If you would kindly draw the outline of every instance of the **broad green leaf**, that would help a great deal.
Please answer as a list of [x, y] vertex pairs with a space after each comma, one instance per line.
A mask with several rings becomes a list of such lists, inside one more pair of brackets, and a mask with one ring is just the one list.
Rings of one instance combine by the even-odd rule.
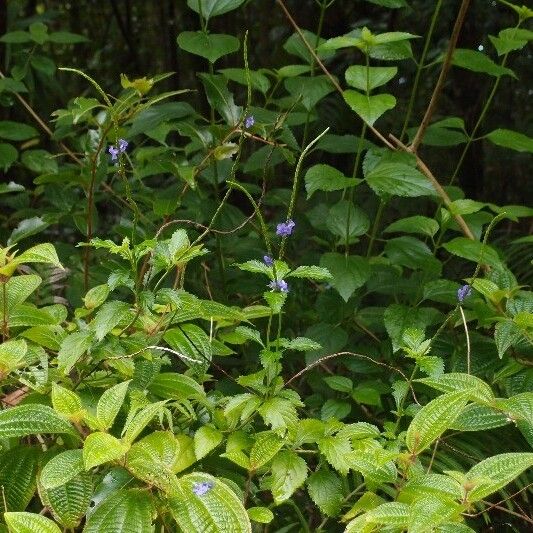
[[[310, 65], [313, 63], [313, 58], [307, 47], [303, 42], [299, 33], [293, 33], [286, 41], [283, 46], [286, 52], [292, 55], [298, 56], [302, 60]], [[317, 42], [318, 44], [316, 51], [317, 54], [320, 59], [325, 59], [332, 56], [334, 54], [329, 50], [323, 50], [321, 46], [326, 40], [307, 30], [301, 29], [307, 43], [311, 44], [313, 47]]]
[[250, 452], [250, 470], [254, 471], [262, 467], [275, 457], [284, 444], [282, 439], [274, 432], [265, 432], [258, 435], [256, 440]]
[[352, 465], [350, 456], [352, 451], [349, 438], [348, 436], [335, 436], [329, 435], [322, 438], [318, 441], [318, 446], [320, 451], [324, 456], [329, 464], [336, 470], [345, 476]]
[[26, 405], [21, 405], [0, 411], [0, 438], [21, 437], [37, 434], [59, 434], [63, 433], [72, 434], [76, 434], [68, 421], [59, 415], [51, 408], [47, 406], [38, 404], [28, 404]]
[[76, 393], [65, 388], [53, 382], [51, 395], [52, 405], [55, 411], [73, 421], [79, 421], [83, 417], [82, 404], [80, 397]]
[[484, 405], [472, 404], [468, 404], [461, 414], [454, 421], [450, 428], [451, 429], [462, 431], [482, 431], [503, 426], [509, 424], [509, 420], [507, 416], [501, 412]]
[[484, 136], [489, 139], [494, 144], [520, 152], [524, 152], [533, 153], [533, 138], [527, 136], [521, 133], [506, 129], [496, 129]]
[[524, 471], [533, 466], [533, 453], [505, 453], [490, 457], [473, 466], [466, 475], [469, 482], [474, 487], [467, 493], [467, 500], [470, 502], [475, 502], [480, 500], [504, 487]]
[[56, 455], [46, 463], [41, 472], [40, 479], [40, 483], [46, 490], [53, 489], [65, 484], [84, 470], [83, 457], [83, 453], [81, 449], [75, 449], [73, 450], [67, 450]]
[[367, 67], [364, 65], [354, 65], [347, 68], [345, 74], [346, 82], [351, 86], [364, 92], [373, 90], [373, 89], [383, 85], [395, 77], [398, 71], [397, 67]]
[[14, 44], [18, 44], [31, 42], [31, 36], [29, 32], [23, 31], [14, 31], [3, 34], [0, 38], [0, 41], [5, 43]]
[[[128, 490], [121, 489], [113, 493], [105, 499], [97, 506], [88, 518], [82, 533], [153, 533], [152, 517], [154, 504], [149, 493], [143, 490], [132, 489]], [[190, 533], [195, 529], [189, 529]]]
[[[394, 502], [387, 502], [373, 509], [364, 515], [366, 517], [366, 521], [371, 523], [395, 526], [399, 528], [406, 529], [410, 513], [410, 506], [402, 503]], [[356, 531], [352, 529], [351, 531]]]
[[49, 41], [60, 44], [74, 44], [81, 43], [89, 41], [89, 39], [82, 35], [65, 31], [60, 31], [56, 32], [49, 33]]
[[92, 345], [94, 338], [94, 333], [88, 330], [84, 330], [78, 332], [72, 333], [65, 337], [62, 342], [58, 355], [58, 368], [62, 371], [64, 375], [67, 375], [82, 356]]
[[409, 236], [393, 238], [388, 240], [385, 246], [385, 253], [393, 265], [400, 265], [415, 270], [419, 269], [430, 272], [440, 272], [441, 264], [434, 256], [429, 247], [422, 240]]
[[0, 309], [4, 309], [4, 305], [10, 315], [14, 308], [18, 306], [24, 302], [37, 288], [42, 283], [42, 279], [38, 276], [33, 274], [28, 275], [23, 275], [12, 277], [6, 283], [7, 302], [4, 304], [4, 290], [0, 291]]
[[368, 262], [365, 258], [358, 256], [347, 256], [337, 253], [325, 253], [320, 260], [320, 266], [328, 269], [333, 278], [330, 283], [339, 293], [344, 300], [348, 301], [355, 291], [366, 283], [370, 275], [370, 268]]
[[516, 324], [510, 320], [505, 320], [496, 324], [494, 334], [494, 338], [500, 359], [501, 359], [507, 350], [509, 348], [515, 344], [519, 343], [522, 338], [522, 333]]
[[466, 405], [468, 400], [468, 392], [461, 391], [442, 395], [433, 400], [419, 410], [411, 422], [407, 430], [406, 437], [406, 443], [409, 450], [414, 453], [418, 454], [427, 448], [449, 428], [460, 414]]
[[274, 515], [272, 511], [266, 507], [252, 507], [247, 509], [247, 512], [250, 519], [251, 520], [258, 523], [267, 524], [271, 522], [274, 518]]
[[96, 339], [100, 341], [123, 320], [129, 315], [129, 304], [119, 301], [112, 301], [103, 304], [98, 311], [94, 319], [91, 323], [91, 328], [94, 330]]
[[462, 509], [460, 505], [448, 499], [432, 495], [428, 495], [419, 499], [412, 504], [410, 508], [410, 514], [408, 524], [408, 529], [409, 533], [426, 533], [428, 524], [430, 524], [434, 527], [444, 522], [447, 522], [459, 517]]
[[266, 424], [270, 426], [273, 429], [287, 428], [293, 426], [296, 422], [298, 417], [294, 403], [281, 397], [273, 397], [265, 401], [258, 410]]
[[323, 281], [330, 280], [332, 277], [328, 270], [324, 268], [316, 266], [299, 266], [288, 274], [287, 277], [294, 277], [298, 278], [309, 279], [317, 281]]
[[[259, 91], [265, 95], [270, 87], [270, 81], [266, 75], [258, 71], [249, 70], [250, 80], [251, 87]], [[245, 86], [248, 84], [246, 69], [240, 68], [229, 68], [225, 69], [219, 69], [218, 71], [230, 80]]]
[[533, 448], [533, 392], [526, 392], [512, 396], [507, 399], [501, 401], [498, 405], [501, 409], [505, 410], [521, 432], [531, 447]]
[[0, 344], [0, 376], [4, 377], [12, 371], [16, 369], [20, 366], [25, 366], [26, 364], [24, 360], [28, 350], [28, 346], [25, 340], [8, 340]]
[[221, 15], [236, 9], [246, 1], [244, 0], [187, 0], [187, 5], [197, 13], [202, 15], [207, 20], [213, 17]]
[[241, 502], [234, 492], [223, 482], [205, 473], [195, 472], [178, 479], [177, 485], [174, 497], [169, 498], [170, 510], [173, 516], [181, 530], [190, 532], [197, 531], [199, 527], [204, 531], [210, 531], [218, 533], [252, 533], [250, 520]]
[[442, 245], [448, 252], [452, 254], [473, 262], [479, 262], [487, 264], [492, 267], [497, 268], [502, 264], [496, 251], [491, 246], [463, 237], [457, 237]]
[[291, 451], [282, 451], [277, 455], [272, 463], [271, 468], [272, 473], [271, 488], [272, 494], [277, 505], [289, 499], [296, 490], [303, 485], [307, 477], [307, 466], [305, 461], [295, 453]]
[[89, 470], [96, 466], [119, 459], [128, 451], [129, 446], [111, 435], [106, 433], [96, 432], [91, 434], [84, 440], [83, 453], [83, 459], [85, 470]]
[[453, 500], [460, 500], [463, 495], [462, 487], [460, 483], [448, 476], [441, 474], [419, 474], [414, 476], [404, 485], [397, 499], [404, 503], [410, 503], [419, 499], [422, 497], [431, 495], [436, 496], [442, 499]]
[[468, 393], [471, 399], [488, 404], [492, 402], [495, 398], [490, 386], [478, 377], [464, 373], [448, 373], [442, 375], [437, 378], [422, 378], [414, 381], [423, 383], [442, 392], [446, 393], [463, 391]]
[[353, 387], [353, 383], [351, 379], [347, 377], [339, 375], [331, 376], [324, 377], [324, 380], [331, 389], [341, 392], [348, 393], [352, 391]]
[[295, 99], [299, 99], [304, 107], [309, 111], [313, 110], [320, 100], [335, 90], [335, 89], [328, 77], [324, 75], [318, 75], [311, 77], [305, 77], [301, 76], [288, 78], [285, 78], [284, 85], [287, 90]]
[[453, 60], [453, 65], [476, 72], [488, 74], [492, 76], [499, 77], [505, 75], [509, 75], [516, 78], [516, 76], [512, 70], [497, 64], [486, 55], [479, 51], [466, 49], [461, 49], [459, 48], [454, 51]]
[[360, 182], [354, 178], [348, 178], [341, 172], [332, 166], [324, 164], [317, 164], [308, 169], [305, 176], [305, 185], [307, 193], [307, 199], [311, 198], [316, 191], [333, 191], [340, 190], [357, 185]]
[[326, 225], [328, 229], [344, 243], [346, 240], [346, 233], [350, 242], [354, 238], [365, 234], [368, 230], [370, 226], [370, 221], [366, 213], [363, 209], [351, 202], [342, 199], [330, 208]]
[[25, 167], [36, 174], [43, 174], [47, 173], [54, 174], [58, 174], [58, 163], [52, 154], [48, 151], [39, 149], [40, 150], [25, 150], [22, 154], [20, 160]]
[[160, 413], [166, 403], [166, 400], [150, 404], [136, 412], [133, 416], [128, 416], [128, 420], [123, 431], [124, 441], [130, 445], [156, 415]]
[[5, 139], [15, 141], [24, 141], [38, 136], [37, 130], [33, 127], [22, 123], [11, 121], [0, 121], [0, 139]]
[[[8, 143], [0, 143], [0, 170], [1, 168], [5, 174], [15, 161], [16, 162], [18, 158], [18, 150], [12, 145]], [[16, 192], [16, 189], [13, 190]]]
[[50, 519], [42, 515], [26, 512], [4, 512], [4, 518], [8, 526], [10, 533], [61, 533], [61, 529]]
[[[15, 244], [30, 236], [37, 234], [45, 230], [50, 225], [42, 219], [44, 218], [37, 216], [22, 220], [21, 220], [13, 230], [8, 240], [8, 244]], [[16, 262], [20, 262], [20, 256], [14, 260]]]
[[190, 365], [192, 363], [203, 367], [207, 367], [212, 358], [212, 348], [209, 336], [199, 327], [193, 324], [184, 324], [181, 328], [169, 329], [165, 334], [163, 338], [169, 345], [172, 349], [182, 354], [186, 357], [185, 362]]
[[49, 243], [42, 243], [44, 244], [39, 244], [29, 249], [17, 256], [15, 260], [17, 264], [38, 263], [43, 263], [50, 264], [59, 268], [63, 268], [60, 262], [55, 249], [53, 245]]
[[177, 38], [177, 42], [180, 48], [188, 52], [205, 58], [211, 63], [215, 63], [217, 60], [226, 55], [237, 51], [240, 46], [239, 40], [235, 36], [224, 34], [211, 34], [200, 31], [186, 31], [179, 34]]
[[103, 304], [106, 300], [110, 292], [109, 285], [105, 284], [95, 286], [88, 291], [83, 299], [86, 308], [91, 310], [98, 307]]
[[152, 393], [161, 398], [167, 399], [182, 400], [206, 396], [203, 388], [199, 383], [189, 376], [182, 374], [167, 372], [156, 375], [149, 385], [148, 388]]
[[396, 221], [392, 223], [384, 229], [384, 233], [391, 233], [395, 232], [420, 234], [432, 237], [439, 231], [439, 225], [437, 221], [431, 218], [418, 215], [405, 218]]
[[106, 430], [111, 427], [125, 400], [130, 381], [125, 381], [114, 386], [104, 391], [97, 404], [96, 415], [101, 429]]
[[405, 7], [408, 5], [405, 0], [365, 0], [368, 2], [389, 8], [393, 8], [393, 9]]
[[367, 124], [372, 125], [387, 111], [394, 108], [396, 105], [396, 101], [395, 97], [389, 94], [383, 94], [368, 96], [353, 90], [347, 90], [343, 92], [343, 97], [352, 110], [356, 112]]
[[379, 196], [395, 196], [408, 197], [429, 196], [437, 194], [432, 184], [422, 173], [412, 166], [402, 163], [389, 163], [385, 162], [379, 164], [366, 174], [366, 182]]
[[90, 504], [93, 493], [92, 477], [88, 474], [84, 473], [73, 478], [64, 484], [52, 489], [46, 489], [39, 484], [39, 493], [41, 500], [45, 506], [49, 508], [55, 520], [59, 522], [66, 528], [73, 528], [77, 527], [87, 512]]
[[344, 498], [344, 493], [342, 481], [339, 475], [326, 468], [322, 468], [309, 476], [307, 483], [307, 488], [310, 496], [313, 501], [319, 508], [322, 513], [328, 516], [336, 516], [340, 511]]
[[222, 442], [223, 436], [219, 430], [213, 427], [205, 425], [197, 430], [194, 436], [194, 449], [196, 458], [199, 460], [206, 456]]
[[0, 511], [3, 512], [7, 510], [18, 511], [23, 511], [27, 507], [34, 495], [36, 487], [36, 477], [40, 460], [40, 449], [23, 446], [18, 446], [0, 453], [0, 484], [2, 495], [0, 499]]

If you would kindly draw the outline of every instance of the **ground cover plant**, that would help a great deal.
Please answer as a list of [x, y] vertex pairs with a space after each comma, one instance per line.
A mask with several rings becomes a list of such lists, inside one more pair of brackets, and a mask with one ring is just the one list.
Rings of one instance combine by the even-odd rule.
[[[111, 81], [81, 52], [92, 36], [82, 29], [64, 28], [60, 10], [80, 7], [15, 1], [4, 6], [6, 30], [0, 38], [5, 54], [0, 71], [0, 394], [0, 531], [16, 533], [99, 532], [422, 532], [527, 531], [531, 526], [533, 446], [533, 305], [529, 198], [503, 205], [464, 191], [475, 177], [463, 169], [473, 151], [484, 145], [491, 158], [508, 162], [496, 179], [507, 184], [532, 159], [531, 106], [522, 106], [524, 131], [515, 130], [511, 118], [492, 125], [499, 91], [523, 78], [531, 51], [533, 9], [503, 0], [491, 3], [501, 25], [476, 48], [460, 47], [465, 24], [482, 9], [476, 2], [373, 0], [349, 2], [373, 16], [351, 19], [349, 31], [332, 35], [323, 32], [329, 16], [348, 8], [345, 0], [294, 2], [254, 0], [186, 0], [174, 6], [193, 25], [176, 29], [172, 42], [183, 65], [196, 65], [194, 73], [179, 73], [192, 84], [173, 87], [174, 72], [123, 73]], [[276, 66], [255, 52], [261, 37], [256, 27], [224, 31], [242, 12], [278, 15], [286, 34], [270, 33], [286, 55]], [[475, 118], [445, 112], [453, 106], [454, 75], [470, 76], [482, 98]], [[299, 27], [303, 5], [316, 16], [316, 27]], [[123, 33], [131, 13], [111, 2]], [[422, 35], [411, 29], [421, 12], [428, 18]], [[65, 99], [51, 111], [49, 102], [66, 91]]]

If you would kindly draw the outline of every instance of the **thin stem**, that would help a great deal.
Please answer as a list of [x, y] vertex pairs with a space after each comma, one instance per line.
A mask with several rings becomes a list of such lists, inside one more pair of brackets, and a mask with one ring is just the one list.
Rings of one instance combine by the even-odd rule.
[[462, 2], [455, 22], [441, 70], [440, 74], [434, 89], [427, 109], [410, 148], [411, 152], [416, 152], [422, 141], [432, 116], [436, 108], [437, 103], [441, 93], [449, 70], [451, 66], [453, 55], [457, 42], [470, 2], [470, 0], [462, 0]]
[[374, 221], [370, 238], [367, 251], [367, 257], [371, 257], [370, 256], [373, 250], [373, 246], [376, 238], [378, 229], [380, 224], [383, 212], [386, 204], [385, 200], [381, 199], [378, 208]]
[[464, 328], [466, 337], [467, 347], [467, 374], [470, 374], [471, 364], [470, 357], [471, 353], [471, 349], [469, 333], [465, 315], [462, 306], [459, 306], [459, 310], [461, 315]]
[[432, 17], [420, 59], [417, 65], [417, 69], [413, 85], [403, 126], [399, 138], [402, 141], [406, 132], [413, 109], [415, 100], [418, 92], [418, 88], [425, 61], [431, 40], [442, 4], [443, 0], [438, 0]]
[[7, 279], [3, 279], [1, 282], [2, 286], [3, 308], [2, 312], [3, 316], [2, 319], [2, 340], [5, 341], [8, 339], [9, 335], [8, 323], [7, 300]]

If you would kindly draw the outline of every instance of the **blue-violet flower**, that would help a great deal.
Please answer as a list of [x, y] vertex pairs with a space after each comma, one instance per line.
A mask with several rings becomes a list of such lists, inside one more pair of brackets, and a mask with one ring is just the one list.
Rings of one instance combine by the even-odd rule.
[[127, 148], [129, 143], [125, 140], [123, 139], [119, 139], [117, 144], [119, 145], [117, 146], [111, 145], [108, 149], [108, 151], [111, 156], [111, 161], [113, 162], [117, 162], [118, 160], [118, 156], [126, 151]]
[[277, 235], [282, 237], [286, 237], [291, 235], [295, 226], [295, 222], [290, 219], [285, 222], [277, 224], [276, 233]]
[[247, 116], [244, 122], [245, 128], [249, 129], [250, 128], [255, 124], [255, 119], [253, 115]]
[[457, 292], [457, 296], [459, 303], [463, 303], [463, 302], [467, 297], [471, 295], [471, 287], [468, 285], [463, 285], [463, 286], [459, 288]]
[[263, 260], [266, 266], [270, 267], [273, 266], [274, 262], [273, 258], [269, 255], [264, 255], [263, 258]]
[[284, 280], [274, 280], [269, 283], [268, 286], [270, 288], [274, 291], [285, 292], [285, 293], [289, 292], [289, 288], [287, 282]]
[[213, 488], [214, 484], [215, 483], [209, 481], [207, 482], [198, 482], [194, 483], [193, 487], [192, 491], [193, 489], [194, 494], [201, 497], [211, 490]]

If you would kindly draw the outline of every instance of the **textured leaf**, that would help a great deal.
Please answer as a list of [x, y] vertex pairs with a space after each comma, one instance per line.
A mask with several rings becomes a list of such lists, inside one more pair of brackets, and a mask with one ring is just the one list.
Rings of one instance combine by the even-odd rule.
[[370, 172], [366, 173], [366, 181], [371, 188], [380, 196], [389, 195], [404, 197], [410, 197], [429, 196], [437, 194], [431, 182], [418, 170], [414, 167], [403, 163], [394, 163], [384, 162], [375, 166]]
[[410, 512], [410, 508], [408, 505], [396, 502], [389, 502], [381, 505], [370, 511], [366, 515], [366, 519], [368, 522], [386, 525], [391, 525], [402, 528], [406, 528], [409, 518]]
[[47, 490], [56, 488], [66, 483], [83, 471], [84, 467], [83, 460], [83, 453], [81, 449], [63, 451], [48, 461], [41, 471], [40, 480], [41, 485]]
[[495, 398], [490, 386], [478, 377], [464, 373], [448, 373], [442, 375], [437, 378], [422, 378], [416, 380], [442, 392], [446, 393], [463, 391], [468, 392], [471, 398], [484, 403], [491, 403]]
[[483, 431], [494, 428], [503, 426], [509, 423], [507, 416], [499, 411], [495, 410], [483, 405], [473, 404], [469, 404], [455, 420], [449, 429], [464, 431]]
[[141, 409], [130, 418], [123, 431], [124, 441], [131, 444], [136, 438], [150, 422], [162, 409], [166, 402], [167, 401], [159, 401], [161, 402], [152, 403]]
[[318, 446], [320, 451], [325, 457], [329, 464], [343, 475], [347, 474], [351, 466], [350, 456], [352, 451], [349, 438], [346, 434], [346, 436], [328, 436], [321, 438], [318, 442]]
[[194, 447], [196, 458], [201, 459], [207, 455], [222, 442], [223, 436], [219, 430], [213, 427], [205, 425], [198, 429], [194, 436]]
[[113, 436], [106, 433], [96, 432], [89, 435], [85, 440], [83, 448], [83, 460], [86, 471], [99, 465], [116, 460], [124, 456], [129, 447]]
[[50, 407], [38, 404], [28, 404], [10, 408], [0, 412], [0, 438], [21, 437], [42, 433], [43, 434], [56, 434], [65, 433], [76, 434], [70, 424]]
[[256, 470], [271, 461], [283, 446], [283, 441], [275, 432], [266, 432], [258, 435], [256, 440], [250, 452], [250, 470]]
[[274, 515], [272, 511], [266, 507], [252, 507], [247, 509], [247, 512], [250, 519], [251, 520], [258, 523], [267, 524], [271, 522], [274, 518]]
[[207, 474], [196, 472], [182, 477], [177, 481], [176, 496], [169, 499], [171, 513], [181, 529], [189, 532], [202, 531], [216, 533], [252, 533], [250, 520], [240, 500], [228, 486], [219, 480]]
[[330, 283], [339, 293], [346, 302], [357, 289], [363, 286], [370, 276], [370, 268], [368, 262], [365, 258], [358, 256], [347, 256], [337, 253], [327, 253], [322, 255], [320, 262], [321, 266], [327, 268], [333, 277]]
[[[6, 286], [7, 300], [6, 304], [8, 315], [11, 315], [12, 310], [17, 306], [23, 303], [36, 289], [41, 284], [42, 280], [39, 276], [31, 274], [33, 275], [24, 275], [12, 277], [7, 281]], [[4, 309], [4, 291], [0, 291], [0, 309]]]
[[533, 466], [533, 453], [504, 453], [487, 458], [476, 465], [466, 474], [467, 478], [474, 487], [467, 495], [468, 502], [476, 502], [504, 487], [524, 471]]
[[182, 328], [170, 329], [166, 332], [163, 338], [169, 345], [174, 350], [185, 355], [189, 359], [185, 359], [186, 364], [190, 364], [190, 360], [195, 361], [203, 367], [210, 363], [212, 356], [212, 348], [209, 336], [198, 326], [191, 324], [184, 324]]
[[109, 429], [112, 425], [124, 402], [130, 381], [125, 381], [114, 386], [104, 392], [100, 398], [97, 405], [96, 414], [101, 429]]
[[4, 503], [7, 505], [7, 510], [16, 511], [23, 511], [27, 506], [31, 500], [34, 494], [36, 486], [36, 477], [40, 456], [40, 449], [19, 446], [0, 454], [0, 486], [2, 489], [2, 498], [0, 498], [0, 511], [6, 511]]
[[94, 338], [93, 333], [87, 330], [85, 330], [69, 334], [63, 340], [58, 355], [58, 367], [65, 375], [69, 373], [81, 357], [91, 346]]
[[182, 400], [206, 396], [202, 386], [189, 376], [181, 374], [168, 372], [158, 374], [152, 381], [148, 387], [151, 392], [161, 398], [178, 400]]
[[460, 500], [463, 494], [461, 485], [455, 480], [448, 476], [440, 474], [421, 474], [410, 479], [401, 490], [401, 492], [398, 498], [400, 502], [409, 503], [418, 499], [424, 496], [432, 495], [443, 499]]
[[394, 108], [396, 105], [396, 101], [395, 97], [389, 94], [383, 94], [368, 96], [353, 90], [347, 90], [343, 92], [343, 97], [352, 110], [356, 112], [367, 124], [372, 125], [387, 111]]
[[4, 518], [8, 526], [10, 533], [61, 533], [60, 528], [53, 521], [46, 517], [41, 515], [27, 512], [5, 512]]
[[308, 200], [317, 191], [332, 191], [341, 190], [355, 185], [359, 182], [354, 178], [348, 178], [341, 172], [332, 166], [324, 164], [317, 164], [308, 169], [305, 176], [305, 184]]
[[215, 63], [220, 58], [226, 55], [237, 51], [240, 46], [239, 40], [235, 36], [224, 34], [209, 34], [202, 31], [184, 31], [178, 35], [177, 42], [180, 48], [190, 53], [201, 56], [206, 59], [211, 63]]
[[277, 505], [278, 504], [289, 499], [296, 490], [303, 485], [307, 477], [307, 465], [305, 461], [295, 453], [291, 451], [281, 451], [275, 458], [271, 466], [272, 476], [271, 492]]
[[466, 405], [468, 400], [468, 393], [462, 391], [442, 395], [433, 400], [419, 410], [411, 422], [407, 430], [406, 439], [407, 446], [411, 452], [419, 453], [428, 447], [450, 427], [462, 411]]
[[325, 281], [331, 279], [331, 275], [327, 269], [316, 266], [299, 266], [288, 274], [287, 277], [293, 277], [300, 278], [309, 279], [317, 281]]
[[502, 401], [500, 407], [507, 411], [509, 415], [515, 422], [518, 428], [533, 449], [533, 392], [526, 392], [513, 396], [508, 399]]
[[328, 516], [336, 516], [340, 511], [343, 502], [344, 494], [341, 478], [335, 473], [328, 469], [322, 468], [311, 475], [307, 481], [307, 486], [309, 494], [314, 503], [318, 506], [322, 513]]
[[458, 504], [450, 500], [431, 495], [419, 499], [411, 506], [408, 524], [408, 529], [409, 533], [427, 533], [428, 523], [434, 527], [441, 523], [446, 522], [451, 520], [460, 514], [461, 508]]
[[[127, 490], [122, 489], [112, 494], [101, 502], [94, 510], [87, 520], [82, 533], [153, 533], [152, 517], [153, 509], [153, 505], [151, 497], [146, 491], [133, 489]], [[190, 529], [191, 532], [195, 530]]]
[[82, 408], [82, 404], [81, 400], [77, 394], [53, 382], [51, 396], [53, 409], [60, 414], [72, 420], [79, 420], [83, 417]]
[[32, 247], [16, 257], [16, 261], [18, 264], [37, 263], [41, 263], [50, 264], [59, 268], [63, 268], [60, 262], [55, 249], [53, 245], [49, 243], [43, 243]]
[[93, 328], [97, 340], [101, 340], [125, 318], [129, 315], [129, 306], [127, 303], [118, 301], [112, 301], [103, 304], [98, 311], [94, 319], [91, 323], [91, 327]]

